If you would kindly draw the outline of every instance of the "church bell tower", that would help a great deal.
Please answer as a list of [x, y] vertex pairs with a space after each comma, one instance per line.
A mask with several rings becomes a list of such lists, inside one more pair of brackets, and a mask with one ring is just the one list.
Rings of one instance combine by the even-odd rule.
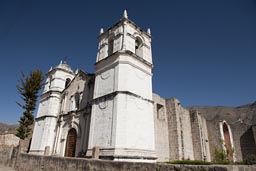
[[132, 22], [129, 18], [125, 9], [122, 19], [106, 31], [101, 29], [98, 37], [99, 41], [96, 63], [95, 83], [93, 99], [89, 140], [89, 145], [87, 155], [91, 157], [93, 148], [97, 146], [100, 150], [99, 155], [100, 158], [123, 161], [131, 161], [156, 162], [153, 112], [152, 89], [152, 69], [151, 34], [149, 29], [145, 32]]
[[44, 154], [46, 147], [49, 149], [49, 155], [52, 154], [53, 147], [56, 133], [56, 126], [60, 110], [61, 94], [62, 92], [73, 78], [75, 74], [69, 65], [65, 61], [63, 64], [62, 60], [59, 65], [54, 68], [51, 68], [46, 75], [46, 81], [42, 95], [40, 97], [40, 101], [35, 123], [32, 139], [30, 151], [29, 153], [34, 154], [40, 154], [40, 155]]

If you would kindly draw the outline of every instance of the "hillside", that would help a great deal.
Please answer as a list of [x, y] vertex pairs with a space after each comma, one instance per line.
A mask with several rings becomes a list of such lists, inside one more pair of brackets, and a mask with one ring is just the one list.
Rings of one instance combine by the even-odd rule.
[[4, 123], [0, 123], [0, 134], [4, 134], [8, 133], [15, 134], [16, 133], [16, 129], [18, 125], [9, 125]]
[[187, 108], [190, 110], [197, 110], [208, 120], [212, 120], [218, 118], [224, 119], [230, 123], [234, 123], [238, 122], [243, 123], [249, 125], [255, 125], [256, 123], [256, 102], [253, 103], [244, 105], [236, 107], [215, 106], [194, 106]]

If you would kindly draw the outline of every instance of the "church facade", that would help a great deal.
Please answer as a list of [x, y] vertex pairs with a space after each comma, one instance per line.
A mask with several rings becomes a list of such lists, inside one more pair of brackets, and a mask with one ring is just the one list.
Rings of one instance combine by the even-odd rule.
[[[214, 128], [210, 127], [207, 119], [197, 110], [189, 110], [182, 107], [180, 101], [174, 98], [165, 99], [152, 92], [152, 71], [153, 67], [152, 58], [150, 28], [145, 32], [129, 19], [126, 11], [124, 11], [123, 18], [105, 32], [102, 28], [98, 37], [99, 43], [94, 74], [90, 74], [81, 70], [73, 71], [65, 61], [48, 71], [44, 90], [41, 96], [29, 153], [33, 154], [72, 157], [92, 157], [94, 148], [99, 149], [99, 158], [118, 161], [134, 161], [149, 162], [177, 160], [182, 160], [186, 159], [212, 161], [214, 157], [214, 151], [216, 147], [228, 151], [233, 150], [229, 157], [233, 161], [237, 160], [236, 149], [231, 128], [226, 120], [217, 120], [212, 123]], [[242, 159], [239, 154], [238, 160]]]

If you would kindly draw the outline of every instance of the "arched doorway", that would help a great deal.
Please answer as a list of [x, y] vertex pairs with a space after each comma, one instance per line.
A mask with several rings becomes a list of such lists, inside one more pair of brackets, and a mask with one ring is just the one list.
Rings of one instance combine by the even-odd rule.
[[67, 137], [66, 146], [65, 153], [65, 157], [75, 157], [76, 146], [77, 134], [76, 130], [73, 128], [69, 130]]
[[231, 138], [228, 126], [224, 121], [223, 126], [224, 142], [227, 154], [230, 160], [233, 160], [233, 151], [231, 143]]

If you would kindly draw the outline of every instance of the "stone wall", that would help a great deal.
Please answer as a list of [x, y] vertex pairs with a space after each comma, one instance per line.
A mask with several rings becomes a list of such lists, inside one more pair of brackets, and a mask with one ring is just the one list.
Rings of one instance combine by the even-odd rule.
[[223, 147], [223, 142], [221, 132], [223, 131], [220, 127], [221, 123], [225, 122], [229, 125], [230, 129], [230, 133], [232, 133], [233, 140], [234, 150], [234, 161], [241, 161], [245, 160], [252, 155], [256, 155], [256, 129], [255, 127], [256, 119], [255, 115], [256, 111], [256, 103], [246, 105], [237, 107], [233, 107], [213, 106], [215, 107], [205, 106], [191, 107], [190, 110], [198, 110], [205, 119], [206, 119], [208, 132], [209, 142], [211, 157], [212, 161], [214, 161], [214, 152], [215, 148], [221, 150]]
[[198, 111], [194, 110], [195, 111], [190, 111], [191, 125], [192, 134], [193, 144], [194, 154], [195, 160], [198, 160], [211, 161], [209, 145], [208, 131], [206, 121], [207, 120], [203, 117], [201, 115]]
[[18, 150], [20, 150], [16, 147], [10, 146], [5, 146], [1, 145], [0, 148], [0, 165], [10, 166], [13, 167], [16, 161], [17, 156], [18, 154]]
[[17, 146], [19, 145], [19, 141], [20, 139], [16, 136], [13, 134], [2, 134], [4, 135], [0, 135], [0, 147], [1, 145], [12, 146]]
[[194, 148], [193, 147], [194, 151], [194, 154], [195, 160], [204, 160], [202, 156], [203, 150], [202, 152], [201, 143], [201, 137], [200, 133], [199, 120], [197, 111], [192, 111], [190, 112], [191, 120], [192, 136]]
[[247, 166], [243, 165], [207, 165], [203, 166], [199, 165], [175, 165], [160, 163], [148, 163], [126, 162], [122, 162], [103, 160], [97, 160], [81, 158], [67, 158], [61, 157], [45, 156], [35, 155], [24, 153], [18, 153], [18, 148], [8, 148], [0, 146], [0, 165], [3, 165], [13, 167], [18, 171], [80, 171], [140, 171], [193, 171], [256, 171], [256, 165], [251, 165]]
[[170, 160], [182, 160], [187, 159], [194, 160], [194, 155], [192, 137], [190, 118], [190, 114], [189, 111], [181, 106], [180, 101], [174, 98], [172, 98], [166, 100], [166, 105], [168, 120], [169, 135], [170, 153]]
[[162, 162], [170, 161], [169, 160], [169, 138], [168, 125], [168, 121], [166, 113], [166, 104], [165, 99], [161, 98], [159, 95], [155, 94], [153, 94], [154, 108], [154, 119], [155, 137], [155, 148], [157, 156], [157, 161]]
[[170, 160], [179, 160], [179, 148], [178, 135], [178, 131], [177, 127], [178, 119], [176, 115], [176, 110], [175, 103], [173, 103], [174, 99], [170, 99], [166, 100], [166, 111], [168, 120], [169, 144], [169, 154]]
[[207, 166], [203, 166], [179, 165], [157, 164], [144, 163], [122, 162], [115, 162], [111, 161], [82, 159], [74, 158], [63, 158], [59, 157], [41, 156], [26, 154], [20, 154], [18, 161], [17, 159], [16, 167], [17, 171], [64, 171], [62, 170], [71, 171], [129, 171], [182, 171], [186, 170], [191, 171], [246, 171], [254, 171], [256, 168], [256, 166], [217, 166], [213, 165]]

